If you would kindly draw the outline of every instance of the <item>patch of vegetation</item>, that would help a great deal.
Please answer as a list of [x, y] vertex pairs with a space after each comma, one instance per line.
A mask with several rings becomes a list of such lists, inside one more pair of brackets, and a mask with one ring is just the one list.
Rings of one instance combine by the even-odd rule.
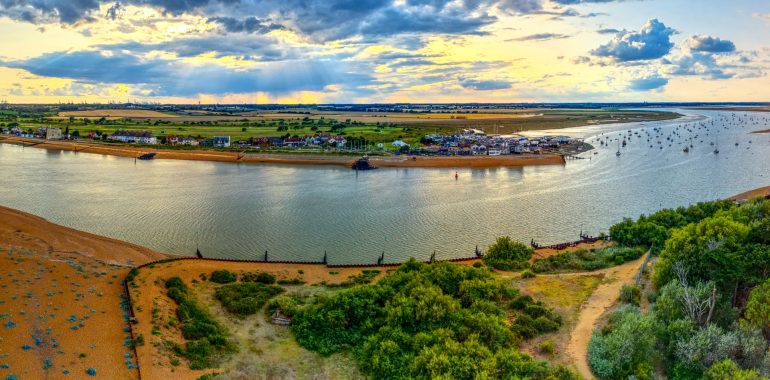
[[226, 330], [193, 300], [186, 285], [179, 277], [173, 277], [165, 281], [165, 286], [168, 290], [168, 296], [174, 300], [178, 306], [176, 314], [181, 324], [182, 334], [187, 341], [184, 347], [176, 346], [175, 351], [180, 355], [189, 359], [191, 369], [200, 369], [214, 367], [217, 361], [227, 354], [234, 352], [235, 348], [229, 341], [229, 335]]
[[209, 277], [209, 281], [221, 284], [225, 284], [235, 282], [237, 279], [237, 275], [227, 270], [217, 270], [212, 272]]
[[275, 284], [276, 280], [275, 276], [269, 273], [265, 272], [246, 272], [241, 275], [240, 282], [253, 282], [265, 284]]
[[263, 307], [268, 300], [284, 291], [282, 287], [274, 285], [268, 285], [256, 282], [247, 282], [245, 283], [230, 284], [219, 287], [215, 291], [215, 296], [222, 304], [227, 311], [240, 316], [244, 316], [254, 314]]
[[[770, 224], [770, 200], [757, 200], [738, 206], [715, 202], [654, 214], [666, 222], [659, 225], [668, 228], [652, 280], [659, 292], [649, 299], [653, 303], [650, 311], [644, 315], [634, 305], [623, 305], [612, 317], [608, 326], [593, 335], [589, 348], [589, 361], [594, 372], [600, 379], [614, 379], [632, 376], [641, 379], [655, 376], [653, 368], [660, 367], [666, 377], [674, 379], [767, 379], [770, 374], [770, 354], [768, 350], [770, 314], [768, 304], [770, 285], [767, 279], [770, 272], [770, 247], [766, 239]], [[625, 240], [636, 243], [649, 239], [648, 227], [637, 229], [626, 229]], [[631, 288], [625, 288], [621, 297], [638, 304], [639, 294]]]
[[283, 285], [301, 285], [306, 283], [305, 281], [300, 278], [296, 278], [288, 279], [284, 279], [278, 280], [278, 284]]
[[[524, 326], [549, 330], [558, 325], [558, 318], [548, 309], [529, 298], [522, 298], [516, 289], [508, 289], [487, 270], [447, 263], [423, 264], [412, 259], [400, 266], [398, 270], [374, 284], [359, 285], [332, 295], [322, 296], [310, 305], [298, 308], [292, 321], [292, 329], [300, 345], [324, 355], [351, 349], [364, 375], [377, 378], [496, 378], [573, 379], [576, 375], [564, 368], [537, 361], [518, 351], [517, 346], [523, 336]], [[533, 322], [517, 322], [528, 319]]]
[[483, 260], [486, 264], [496, 269], [509, 271], [522, 269], [528, 266], [528, 261], [534, 252], [532, 248], [518, 242], [513, 241], [510, 237], [499, 237], [494, 244], [488, 248]]
[[709, 202], [703, 202], [687, 207], [682, 207], [675, 209], [664, 209], [648, 216], [642, 215], [635, 221], [627, 218], [622, 222], [614, 225], [609, 229], [613, 240], [623, 246], [632, 247], [652, 247], [656, 253], [663, 249], [665, 243], [673, 229], [684, 227], [685, 225], [699, 221], [711, 216], [720, 211], [729, 210], [734, 207], [733, 201], [725, 200]]
[[531, 270], [537, 273], [551, 273], [581, 271], [590, 271], [618, 265], [637, 259], [644, 254], [645, 249], [638, 247], [609, 247], [593, 251], [584, 249], [583, 248], [555, 255], [542, 259], [535, 260], [531, 266]]
[[382, 271], [378, 270], [362, 270], [362, 273], [355, 275], [350, 275], [347, 280], [341, 283], [337, 284], [331, 284], [326, 286], [333, 287], [343, 287], [359, 285], [368, 284], [372, 282], [377, 276]]

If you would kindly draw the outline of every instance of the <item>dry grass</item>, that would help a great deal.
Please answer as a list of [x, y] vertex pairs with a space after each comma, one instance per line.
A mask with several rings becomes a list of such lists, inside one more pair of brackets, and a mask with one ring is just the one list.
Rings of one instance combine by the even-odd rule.
[[[527, 279], [521, 279], [514, 281], [514, 286], [518, 287], [523, 293], [531, 296], [537, 300], [543, 301], [547, 306], [552, 307], [563, 319], [563, 325], [558, 331], [540, 336], [524, 343], [520, 349], [540, 359], [546, 360], [568, 366], [572, 364], [570, 358], [566, 353], [571, 333], [576, 323], [579, 312], [582, 306], [604, 279], [604, 274], [598, 274], [572, 275], [541, 275]], [[546, 340], [554, 341], [556, 349], [553, 356], [539, 352], [539, 345]]]
[[[232, 378], [257, 379], [284, 378], [343, 379], [360, 377], [351, 358], [345, 354], [324, 358], [299, 346], [287, 328], [275, 326], [267, 322], [264, 312], [241, 319], [229, 315], [213, 297], [214, 284], [202, 280], [202, 275], [208, 276], [214, 270], [225, 269], [238, 273], [260, 271], [268, 272], [280, 279], [301, 278], [307, 285], [286, 286], [287, 292], [297, 292], [311, 297], [321, 292], [331, 291], [321, 286], [313, 286], [323, 283], [339, 283], [363, 271], [359, 268], [328, 268], [322, 265], [308, 264], [247, 263], [191, 260], [162, 263], [140, 269], [135, 281], [137, 286], [131, 288], [138, 321], [134, 328], [135, 334], [142, 334], [147, 341], [146, 345], [137, 347], [143, 378], [195, 379], [207, 373], [218, 372], [228, 372]], [[185, 359], [175, 356], [168, 346], [173, 343], [184, 343], [178, 327], [174, 322], [176, 305], [166, 294], [164, 280], [178, 275], [192, 290], [200, 304], [209, 310], [232, 334], [240, 351], [222, 363], [217, 369], [201, 370], [190, 370]], [[379, 269], [381, 278], [390, 268], [366, 268]], [[179, 365], [171, 364], [178, 359]]]

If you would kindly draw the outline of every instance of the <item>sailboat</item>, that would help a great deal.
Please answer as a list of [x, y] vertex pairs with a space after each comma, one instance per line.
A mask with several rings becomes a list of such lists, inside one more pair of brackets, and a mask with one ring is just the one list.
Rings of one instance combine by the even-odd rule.
[[620, 149], [620, 141], [618, 141], [618, 150], [616, 152], [616, 156], [618, 156], [618, 158], [621, 154]]
[[715, 148], [713, 152], [715, 154], [719, 154], [718, 141], [714, 144], [715, 146]]

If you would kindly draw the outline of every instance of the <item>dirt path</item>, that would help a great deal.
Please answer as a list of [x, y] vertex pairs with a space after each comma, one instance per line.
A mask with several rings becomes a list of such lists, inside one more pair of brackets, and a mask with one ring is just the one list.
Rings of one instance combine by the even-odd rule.
[[567, 352], [581, 375], [587, 379], [593, 379], [594, 377], [589, 367], [587, 355], [588, 344], [593, 331], [603, 314], [617, 302], [621, 287], [625, 284], [632, 284], [639, 269], [643, 265], [646, 255], [644, 255], [637, 260], [604, 270], [595, 273], [605, 272], [605, 282], [598, 286], [585, 303], [580, 311], [577, 323], [570, 336]]

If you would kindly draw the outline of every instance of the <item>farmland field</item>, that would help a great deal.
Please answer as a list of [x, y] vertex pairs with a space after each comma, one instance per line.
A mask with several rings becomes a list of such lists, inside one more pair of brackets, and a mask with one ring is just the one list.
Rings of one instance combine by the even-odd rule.
[[371, 142], [390, 142], [398, 138], [410, 143], [418, 141], [424, 134], [439, 133], [450, 134], [465, 128], [481, 129], [488, 133], [508, 134], [529, 130], [559, 129], [578, 126], [672, 119], [679, 115], [671, 112], [603, 109], [504, 109], [419, 112], [374, 112], [330, 111], [305, 108], [301, 109], [268, 110], [245, 112], [222, 112], [191, 110], [181, 110], [177, 112], [133, 109], [96, 109], [54, 112], [35, 118], [18, 117], [17, 121], [24, 128], [54, 125], [84, 135], [91, 131], [113, 132], [120, 129], [149, 131], [157, 136], [172, 135], [202, 137], [229, 135], [235, 140], [244, 140], [249, 138], [310, 135], [320, 132], [325, 132], [366, 139]]

